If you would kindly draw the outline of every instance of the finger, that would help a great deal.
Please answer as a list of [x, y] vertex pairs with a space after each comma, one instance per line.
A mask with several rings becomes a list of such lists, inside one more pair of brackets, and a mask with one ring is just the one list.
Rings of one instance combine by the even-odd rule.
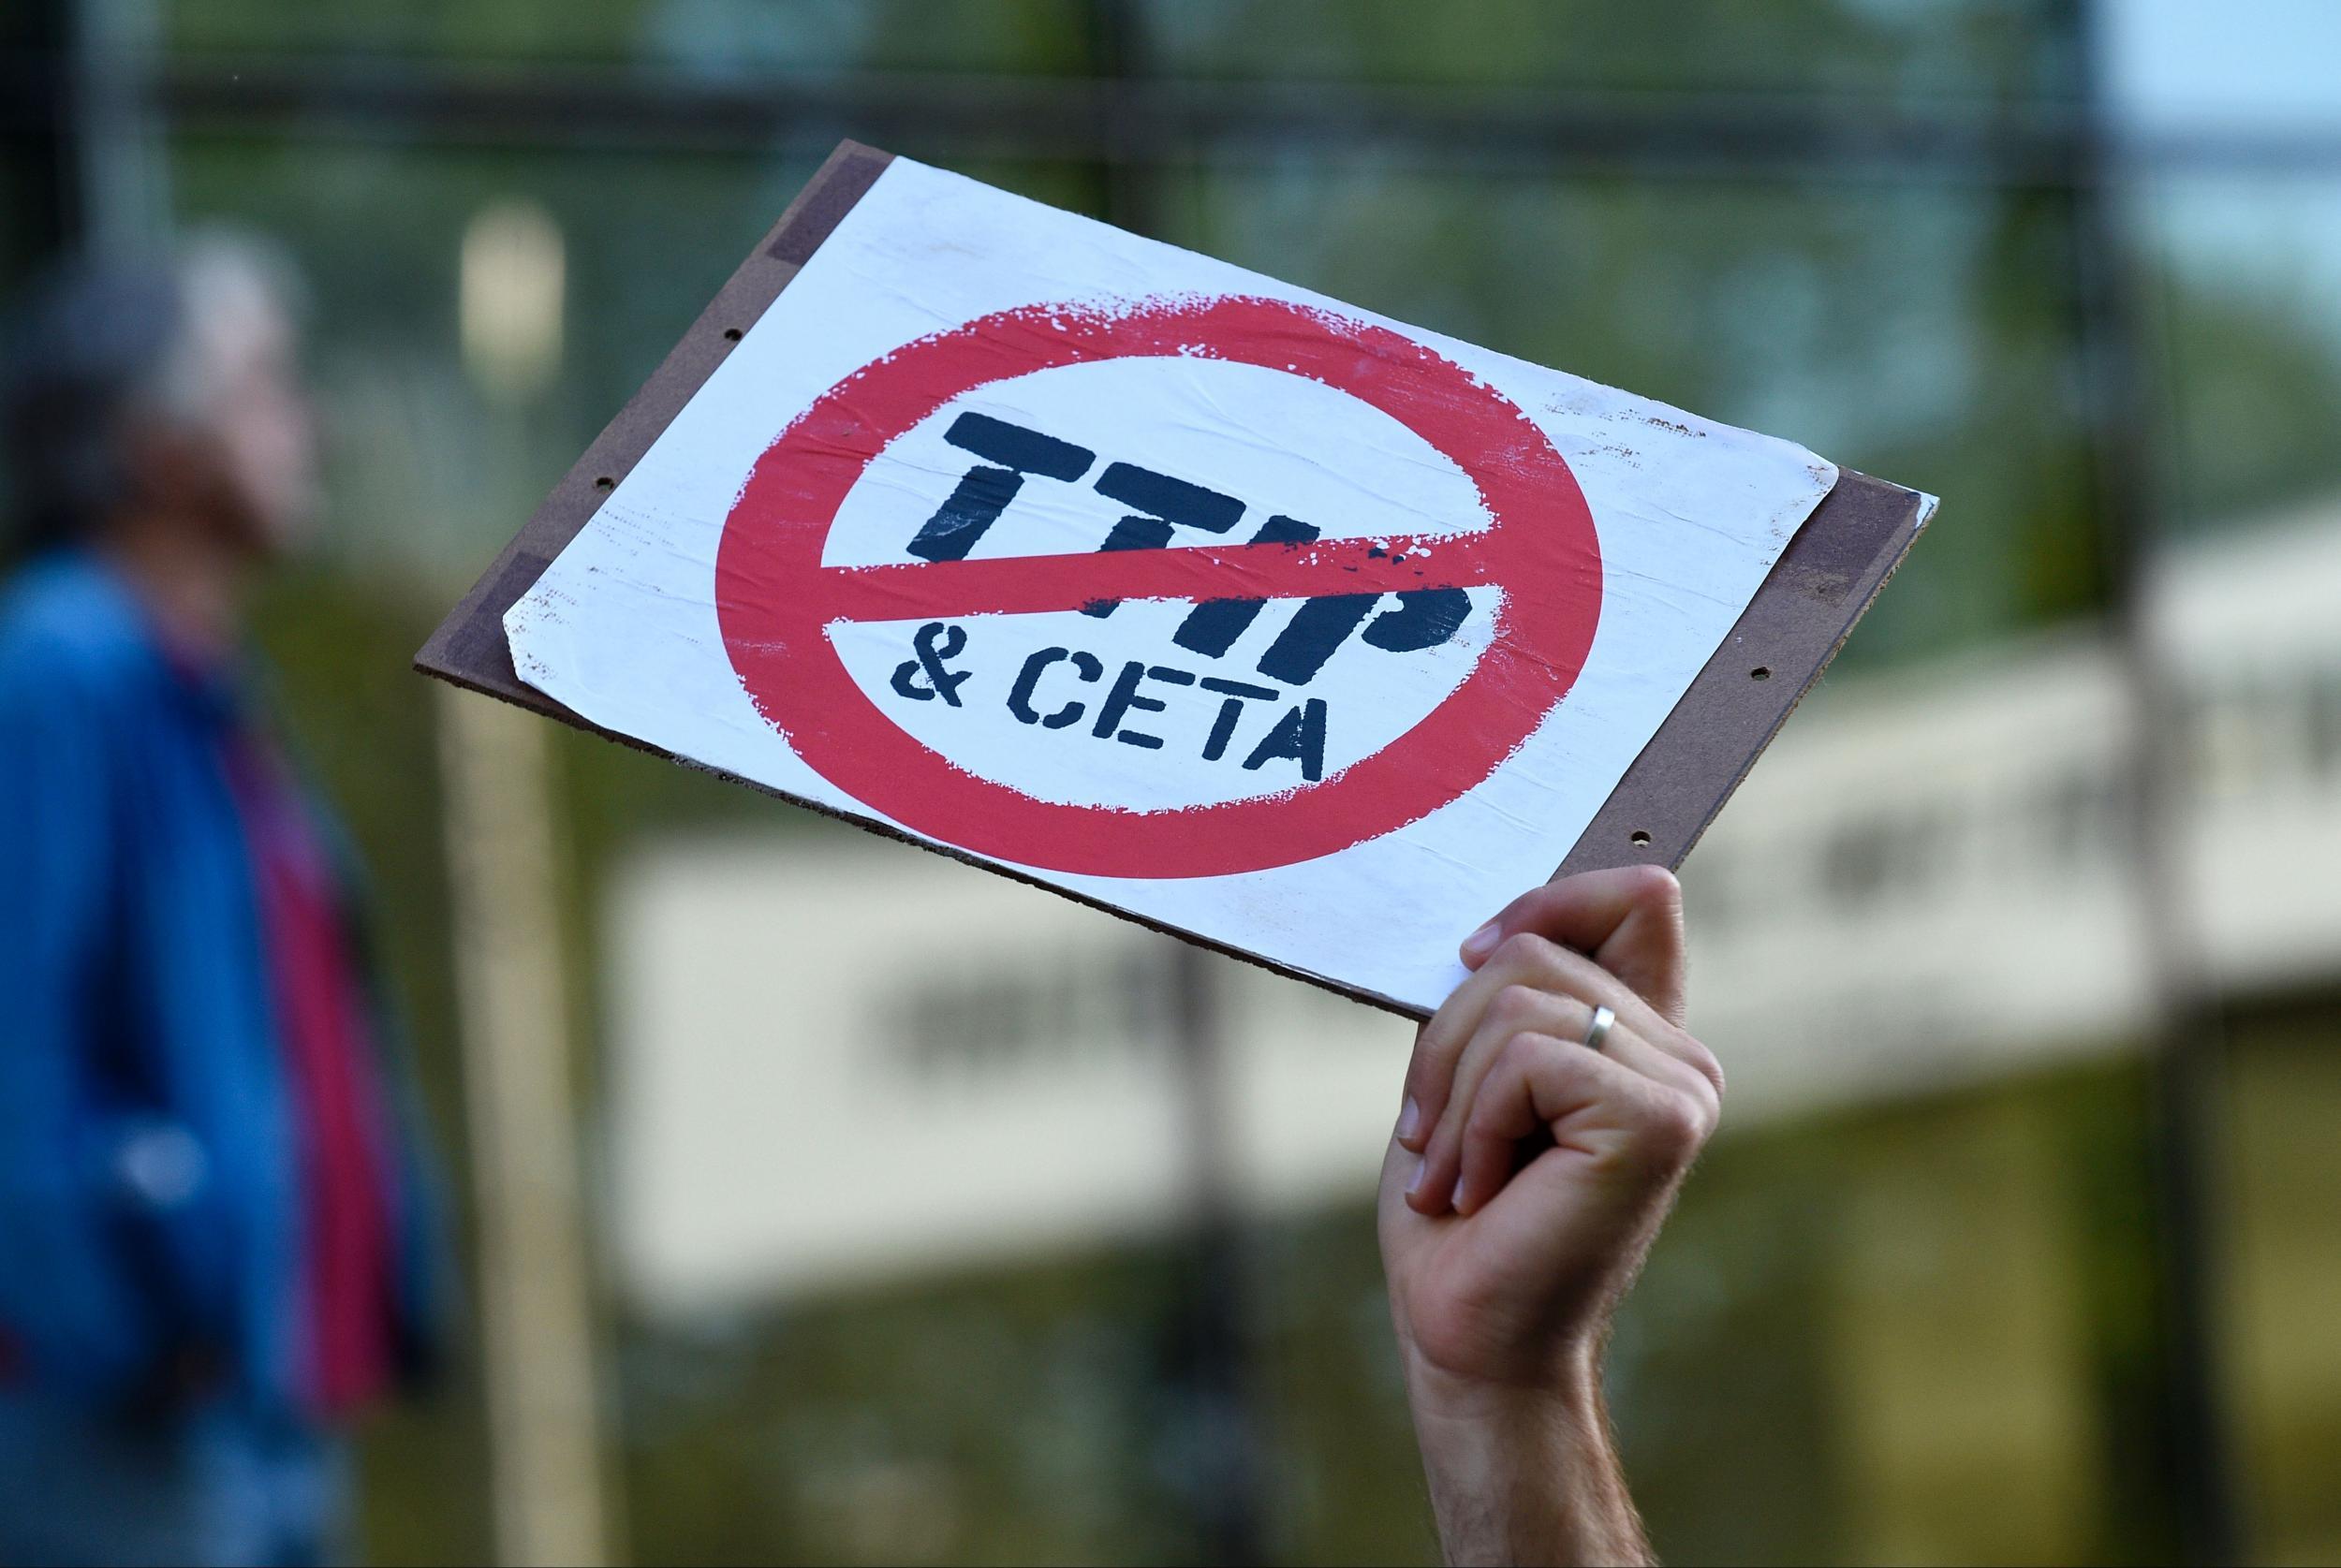
[[1399, 1142], [1418, 1152], [1425, 1149], [1448, 1106], [1458, 1061], [1481, 1021], [1490, 1001], [1510, 982], [1509, 970], [1492, 964], [1466, 977], [1420, 1031], [1406, 1073], [1398, 1130]]
[[1402, 1195], [1419, 1161], [1418, 1157], [1394, 1137], [1387, 1149], [1377, 1188], [1380, 1200], [1385, 1206], [1392, 1195]]
[[1600, 1053], [1610, 1056], [1674, 1092], [1687, 1094], [1706, 1107], [1712, 1117], [1720, 1118], [1721, 1093], [1717, 1079], [1683, 1056], [1654, 1043], [1621, 1024], [1614, 1025], [1602, 1043]]
[[[1511, 1177], [1517, 1146], [1535, 1132], [1601, 1103], [1604, 1095], [1621, 1092], [1614, 1080], [1622, 1070], [1579, 1045], [1569, 1054], [1569, 1040], [1532, 1032], [1514, 1036], [1492, 1069], [1458, 1142], [1459, 1174], [1446, 1196], [1457, 1213], [1476, 1212]], [[1527, 1059], [1532, 1055], [1551, 1059], [1532, 1067]]]
[[1519, 897], [1463, 943], [1464, 963], [1475, 969], [1485, 963], [1509, 936], [1529, 931], [1587, 955], [1647, 1000], [1661, 1016], [1679, 1028], [1683, 1022], [1686, 959], [1680, 885], [1671, 872], [1659, 866], [1642, 865], [1582, 873], [1550, 882]]
[[1422, 1149], [1445, 1108], [1455, 1064], [1488, 1003], [1514, 975], [1488, 974], [1492, 959], [1523, 935], [1570, 946], [1589, 954], [1613, 944], [1628, 967], [1656, 982], [1664, 978], [1663, 956], [1652, 951], [1657, 941], [1644, 928], [1666, 928], [1662, 906], [1672, 894], [1673, 878], [1658, 868], [1640, 867], [1583, 873], [1547, 883], [1514, 899], [1462, 944], [1462, 959], [1473, 972], [1420, 1032], [1401, 1116], [1401, 1142]]
[[1644, 1038], [1687, 1063], [1711, 1081], [1719, 1095], [1724, 1085], [1720, 1066], [1707, 1048], [1671, 1020], [1619, 977], [1583, 953], [1528, 931], [1509, 937], [1496, 958], [1482, 966], [1481, 973], [1499, 968], [1511, 983], [1527, 985], [1608, 1006]]
[[1400, 1120], [1400, 1142], [1423, 1151], [1450, 1111], [1462, 1059], [1490, 1004], [1509, 984], [1524, 983], [1562, 991], [1611, 1007], [1644, 1035], [1689, 1062], [1722, 1091], [1722, 1074], [1711, 1052], [1680, 1029], [1680, 891], [1671, 873], [1651, 866], [1574, 876], [1521, 896], [1490, 927], [1526, 922], [1586, 939], [1653, 973], [1662, 931], [1675, 946], [1672, 1013], [1654, 1005], [1627, 979], [1543, 931], [1520, 928], [1502, 937], [1493, 958], [1484, 958], [1420, 1033], [1409, 1068]]
[[1499, 987], [1479, 1011], [1476, 1025], [1459, 1047], [1419, 1049], [1418, 1058], [1444, 1063], [1438, 1080], [1422, 1089], [1423, 1105], [1438, 1107], [1421, 1144], [1421, 1158], [1406, 1193], [1410, 1205], [1425, 1215], [1443, 1212], [1449, 1206], [1458, 1169], [1457, 1154], [1463, 1121], [1479, 1080], [1510, 1037], [1524, 1031], [1553, 1026], [1553, 1010], [1566, 1004], [1564, 999], [1508, 978], [1511, 964], [1490, 965], [1466, 985]]
[[[1583, 1043], [1589, 1034], [1595, 1004], [1577, 996], [1515, 983], [1497, 994], [1485, 1012], [1481, 1025], [1460, 1057], [1443, 1114], [1422, 1151], [1422, 1164], [1410, 1185], [1410, 1202], [1420, 1212], [1436, 1213], [1450, 1205], [1465, 1165], [1464, 1136], [1493, 1066], [1515, 1036], [1533, 1033], [1577, 1043], [1577, 1048], [1593, 1053]], [[1612, 1060], [1673, 1092], [1693, 1096], [1711, 1121], [1719, 1114], [1719, 1092], [1715, 1083], [1690, 1062], [1644, 1039], [1628, 1020], [1619, 1018], [1612, 1024], [1600, 1049]]]
[[[1679, 1051], [1647, 1038], [1627, 1019], [1616, 1017], [1597, 1050], [1676, 1092], [1687, 1093], [1720, 1112], [1720, 1091], [1716, 1077], [1703, 1070], [1695, 1056], [1705, 1055], [1705, 1048], [1683, 1036], [1691, 1050]], [[1582, 1049], [1590, 1035], [1595, 1005], [1609, 1005], [1550, 991], [1539, 993], [1547, 1000], [1533, 1017], [1536, 1029], [1558, 1038], [1579, 1042]], [[1643, 1026], [1659, 1022], [1664, 1035], [1674, 1038], [1680, 1033], [1667, 1028], [1653, 1015]], [[1468, 1117], [1469, 1106], [1457, 1106], [1462, 1116]]]
[[1703, 1080], [1718, 1101], [1726, 1086], [1721, 1065], [1708, 1048], [1658, 1010], [1617, 975], [1580, 952], [1524, 933], [1510, 940], [1522, 946], [1521, 968], [1533, 983], [1610, 1007], [1650, 1048], [1671, 1056]]
[[1556, 992], [1609, 1007], [1646, 1037], [1660, 1041], [1722, 1087], [1720, 1071], [1703, 1047], [1675, 1027], [1627, 984], [1583, 954], [1525, 930], [1507, 937], [1495, 954], [1462, 983], [1420, 1033], [1407, 1074], [1406, 1096], [1400, 1116], [1400, 1141], [1419, 1151], [1426, 1150], [1442, 1127], [1453, 1118], [1459, 1084], [1468, 1085], [1464, 1058], [1496, 998], [1513, 985]]
[[1671, 1180], [1687, 1164], [1714, 1127], [1713, 1115], [1698, 1095], [1648, 1077], [1619, 1062], [1570, 1041], [1530, 1032], [1513, 1037], [1494, 1062], [1473, 1106], [1462, 1141], [1463, 1167], [1451, 1199], [1456, 1212], [1467, 1217], [1481, 1210], [1512, 1180], [1515, 1152], [1521, 1140], [1543, 1129], [1563, 1148], [1604, 1161], [1632, 1186]]

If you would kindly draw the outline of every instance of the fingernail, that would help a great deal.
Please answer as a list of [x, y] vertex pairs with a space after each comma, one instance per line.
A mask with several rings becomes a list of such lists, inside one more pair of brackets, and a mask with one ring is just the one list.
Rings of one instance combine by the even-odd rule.
[[1465, 1180], [1459, 1178], [1450, 1199], [1450, 1205], [1458, 1213], [1462, 1213], [1465, 1190]]
[[1462, 945], [1462, 950], [1466, 957], [1480, 957], [1492, 950], [1496, 944], [1499, 927], [1496, 921], [1491, 919], [1468, 936]]
[[1396, 1137], [1403, 1142], [1413, 1137], [1420, 1124], [1421, 1115], [1419, 1105], [1411, 1095], [1405, 1098], [1396, 1129]]
[[1415, 1194], [1422, 1183], [1427, 1166], [1427, 1159], [1419, 1158], [1406, 1188], [1406, 1194], [1410, 1196]]

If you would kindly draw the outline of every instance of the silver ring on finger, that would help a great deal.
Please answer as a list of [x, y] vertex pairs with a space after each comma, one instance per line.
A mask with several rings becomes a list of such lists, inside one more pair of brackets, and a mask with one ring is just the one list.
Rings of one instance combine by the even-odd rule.
[[1597, 1052], [1603, 1049], [1607, 1038], [1617, 1018], [1614, 1010], [1605, 1005], [1595, 1005], [1582, 1043], [1585, 1048]]

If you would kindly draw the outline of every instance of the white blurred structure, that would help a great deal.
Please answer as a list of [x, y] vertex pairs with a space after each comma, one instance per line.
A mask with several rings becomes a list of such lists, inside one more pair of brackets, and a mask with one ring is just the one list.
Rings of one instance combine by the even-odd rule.
[[[652, 1311], [723, 1308], [793, 1290], [1047, 1250], [1174, 1224], [1193, 1188], [1175, 1076], [1169, 940], [989, 873], [838, 831], [665, 845], [638, 859], [612, 905], [616, 1257], [633, 1296]], [[2149, 1000], [2127, 838], [2123, 695], [2112, 649], [2078, 634], [1888, 678], [1834, 683], [1797, 715], [1686, 866], [1694, 945], [1693, 1024], [1728, 1063], [1732, 1127], [1868, 1097], [1904, 1095], [2061, 1057], [2134, 1048]], [[2160, 586], [2156, 621], [2187, 688], [2198, 765], [2189, 827], [2196, 931], [2214, 978], [2227, 989], [2278, 987], [2341, 963], [2341, 506], [2177, 560]], [[1366, 1199], [1385, 1149], [1412, 1026], [1247, 967], [1224, 963], [1231, 1189], [1256, 1212]]]
[[567, 269], [567, 243], [557, 221], [540, 205], [527, 200], [505, 200], [481, 208], [469, 221], [463, 235], [459, 278], [459, 316], [464, 363], [481, 388], [503, 402], [520, 403], [547, 388], [558, 374], [563, 353]]
[[[647, 1306], [710, 1307], [830, 1280], [913, 1271], [1157, 1228], [1180, 1218], [1194, 1188], [1175, 1057], [1173, 941], [1043, 891], [839, 828], [826, 836], [677, 845], [640, 858], [614, 899], [616, 1057], [612, 1081], [617, 1257], [626, 1283]], [[1277, 1204], [1353, 1198], [1372, 1175], [1413, 1033], [1407, 1022], [1230, 961], [1217, 965], [1229, 1028], [1232, 1187], [1248, 1200]]]
[[[2113, 652], [2101, 638], [2076, 634], [1886, 679], [1835, 685], [1792, 721], [1685, 869], [1694, 932], [1694, 1021], [1731, 1071], [1734, 1119], [1971, 1078], [2024, 1060], [2131, 1047], [2151, 1020], [2141, 911], [2128, 857], [2127, 705]], [[2151, 622], [2185, 693], [2192, 776], [2184, 781], [2186, 913], [2210, 982], [2224, 992], [2285, 987], [2341, 963], [2341, 506], [2330, 506], [2174, 559], [2156, 585]]]

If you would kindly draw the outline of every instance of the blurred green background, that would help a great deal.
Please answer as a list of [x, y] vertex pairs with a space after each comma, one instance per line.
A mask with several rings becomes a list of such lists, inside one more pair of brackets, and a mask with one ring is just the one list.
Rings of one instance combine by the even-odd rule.
[[[2129, 540], [2217, 541], [2341, 490], [2341, 16], [2319, 5], [2224, 7], [2214, 49], [2178, 0], [1452, 0], [1435, 8], [1383, 0], [819, 0], [54, 1], [0, 17], [14, 103], [0, 147], [0, 283], [106, 226], [233, 224], [280, 240], [312, 288], [312, 361], [330, 431], [332, 516], [325, 548], [270, 585], [260, 622], [291, 726], [351, 818], [376, 874], [391, 951], [459, 1182], [468, 1171], [434, 690], [406, 667], [427, 632], [671, 344], [840, 136], [853, 136], [1457, 336], [1800, 442], [1842, 463], [1945, 496], [1943, 518], [1848, 646], [1833, 681], [1873, 681], [2114, 616]], [[2151, 1054], [2139, 1040], [1725, 1129], [1618, 1329], [1612, 1398], [1636, 1489], [1662, 1554], [1685, 1561], [2166, 1561], [2187, 1541], [2172, 1469], [2200, 1449], [2165, 1398], [2171, 1238], [2155, 1205]], [[596, 1291], [608, 1505], [622, 1552], [640, 1561], [1186, 1561], [1227, 1545], [1185, 1441], [1195, 1250], [1174, 1226], [1159, 1238], [671, 1322]], [[2211, 1360], [2245, 1557], [2303, 1563], [2341, 1558], [2341, 963], [2212, 998], [2225, 1067], [2206, 1163]], [[1257, 1427], [1244, 1537], [1275, 1561], [1429, 1560], [1436, 1554], [1391, 1354], [1363, 1201], [1241, 1229], [1243, 1393]], [[632, 846], [681, 829], [829, 832], [776, 803], [562, 729], [550, 740], [589, 1213], [604, 1205], [605, 887]], [[365, 1546], [382, 1561], [482, 1561], [495, 1549], [480, 1363], [424, 1407], [378, 1419], [366, 1435]], [[485, 212], [549, 219], [566, 277], [553, 361], [502, 386], [466, 357], [459, 305], [465, 235]], [[2117, 430], [2135, 494], [2109, 491], [2093, 375], [2110, 330], [2139, 375], [2141, 418]], [[2108, 321], [2088, 291], [2096, 198], [2116, 217], [2128, 308]]]

